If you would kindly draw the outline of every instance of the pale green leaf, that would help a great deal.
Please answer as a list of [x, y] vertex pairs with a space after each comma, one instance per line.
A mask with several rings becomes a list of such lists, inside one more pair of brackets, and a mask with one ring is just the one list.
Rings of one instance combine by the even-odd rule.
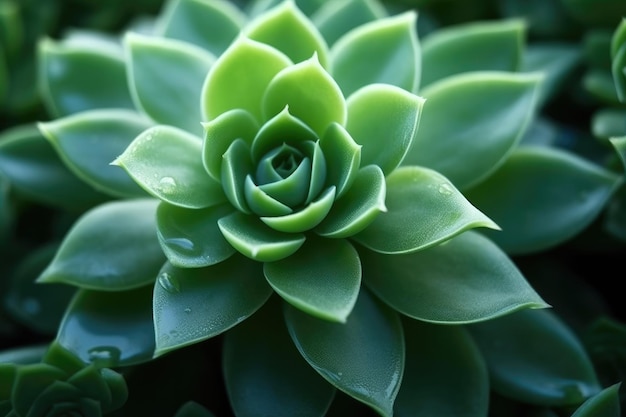
[[336, 0], [323, 2], [318, 9], [311, 15], [311, 19], [329, 45], [333, 45], [342, 35], [363, 24], [386, 17], [387, 13], [382, 3], [375, 0]]
[[621, 381], [605, 388], [597, 394], [588, 399], [573, 413], [571, 417], [621, 417], [621, 404], [620, 393]]
[[333, 185], [324, 191], [318, 198], [310, 203], [306, 206], [289, 214], [282, 215], [271, 217], [260, 217], [261, 221], [273, 229], [280, 232], [293, 233], [300, 233], [314, 228], [324, 219], [331, 209], [335, 199], [335, 189]]
[[356, 178], [361, 162], [361, 145], [357, 144], [344, 127], [336, 123], [332, 123], [327, 129], [319, 141], [319, 145], [323, 152], [326, 163], [326, 176], [328, 184], [336, 186], [337, 192], [337, 198], [340, 198], [350, 187]]
[[[247, 197], [250, 192], [246, 190], [251, 181], [250, 176], [254, 169], [250, 153], [250, 149], [246, 142], [242, 139], [236, 139], [222, 155], [221, 174], [221, 179], [222, 187], [227, 198], [232, 205], [240, 211], [247, 214], [251, 214], [250, 204]], [[256, 201], [252, 201], [253, 208]]]

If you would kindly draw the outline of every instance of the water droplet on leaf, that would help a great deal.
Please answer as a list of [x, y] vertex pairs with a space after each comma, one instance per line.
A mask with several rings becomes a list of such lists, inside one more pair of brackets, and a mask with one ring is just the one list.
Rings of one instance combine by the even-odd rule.
[[171, 193], [174, 191], [177, 185], [175, 179], [171, 177], [167, 176], [163, 177], [159, 180], [159, 187], [160, 191], [166, 194]]
[[174, 277], [167, 272], [163, 272], [158, 276], [158, 281], [162, 288], [171, 293], [176, 293], [180, 292], [180, 282]]
[[184, 312], [189, 314], [190, 312], [191, 314], [192, 309], [190, 308], [186, 308], [185, 307]]
[[88, 357], [90, 362], [94, 363], [99, 366], [104, 367], [110, 367], [114, 366], [119, 363], [121, 353], [119, 349], [115, 347], [111, 346], [101, 346], [99, 347], [95, 347], [88, 350]]
[[453, 193], [453, 189], [450, 185], [446, 183], [441, 183], [438, 188], [438, 192], [443, 195], [450, 195]]

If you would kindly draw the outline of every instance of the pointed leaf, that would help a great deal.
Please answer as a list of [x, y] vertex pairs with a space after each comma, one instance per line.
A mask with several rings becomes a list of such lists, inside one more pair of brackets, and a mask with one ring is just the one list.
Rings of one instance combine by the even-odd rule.
[[120, 157], [115, 160], [114, 164], [124, 168], [137, 183], [152, 195], [162, 200], [177, 206], [191, 208], [203, 208], [219, 204], [226, 201], [224, 194], [219, 183], [207, 175], [202, 163], [202, 143], [199, 138], [181, 129], [165, 125], [149, 128], [136, 137]]
[[614, 83], [617, 96], [620, 102], [626, 103], [626, 41], [620, 48], [617, 53], [613, 56], [612, 61], [612, 76]]
[[246, 259], [240, 256], [234, 256], [218, 264], [203, 268], [177, 268], [168, 263], [163, 266], [154, 289], [153, 309], [154, 313], [154, 325], [156, 336], [156, 356], [208, 339], [226, 331], [251, 315], [264, 304], [272, 293], [271, 288], [264, 279], [260, 264]]
[[55, 148], [66, 165], [80, 178], [95, 188], [116, 197], [145, 197], [146, 193], [123, 171], [116, 167], [110, 166], [110, 162], [120, 155], [137, 135], [152, 125], [150, 121], [138, 113], [128, 110], [109, 109], [111, 110], [89, 110], [52, 121], [38, 124], [39, 129]]
[[[254, 170], [253, 164], [250, 153], [250, 148], [246, 142], [242, 139], [236, 139], [222, 155], [223, 162], [221, 166], [222, 173], [221, 178], [222, 187], [228, 201], [238, 210], [246, 214], [250, 214], [252, 210], [259, 209], [254, 204], [259, 202], [252, 195], [258, 192], [265, 196], [263, 192], [257, 188], [250, 178]], [[253, 189], [249, 190], [252, 185]]]
[[187, 209], [178, 207], [162, 202], [158, 206], [156, 215], [158, 238], [164, 252], [169, 261], [176, 267], [187, 268], [203, 267], [215, 264], [223, 261], [235, 253], [235, 249], [225, 240], [216, 222], [221, 218], [233, 212], [233, 207], [227, 204], [219, 205], [203, 209]]
[[619, 390], [621, 386], [621, 381], [604, 389], [597, 394], [585, 401], [572, 415], [572, 417], [620, 417], [621, 415], [620, 399]]
[[521, 74], [501, 72], [474, 72], [450, 77], [432, 85], [421, 92], [427, 101], [421, 119], [419, 129], [410, 152], [403, 161], [403, 165], [420, 165], [436, 170], [448, 178], [457, 187], [462, 190], [484, 178], [496, 168], [518, 143], [534, 112], [536, 105], [539, 77], [535, 74]]
[[51, 283], [64, 283], [84, 288], [106, 291], [115, 291], [135, 288], [152, 282], [164, 261], [164, 257], [156, 235], [155, 212], [158, 201], [150, 199], [138, 199], [112, 202], [100, 205], [82, 215], [66, 235], [57, 253], [52, 261], [39, 277], [38, 282]]
[[486, 360], [490, 374], [492, 389], [501, 395], [526, 403], [558, 407], [577, 405], [601, 390], [592, 364], [583, 346], [577, 337], [551, 310], [522, 310], [496, 319], [467, 326]]
[[200, 111], [200, 103], [202, 87], [207, 74], [216, 58], [204, 50], [184, 42], [128, 32], [124, 38], [128, 59], [128, 78], [131, 92], [136, 106], [158, 123], [172, 125], [196, 134], [202, 134], [202, 115]]
[[495, 244], [477, 232], [469, 230], [441, 244], [415, 253], [389, 256], [371, 252], [362, 253], [364, 268], [364, 283], [380, 298], [396, 310], [415, 319], [438, 323], [454, 323], [459, 324], [487, 320], [525, 308], [544, 308], [548, 306], [528, 283], [516, 266]]
[[325, 239], [309, 237], [303, 246], [294, 254], [284, 259], [274, 262], [264, 263], [264, 274], [272, 288], [284, 299], [292, 305], [307, 313], [322, 319], [344, 323], [351, 312], [357, 299], [359, 292], [361, 280], [361, 264], [358, 254], [352, 245], [346, 240]]
[[277, 50], [265, 44], [243, 37], [239, 37], [218, 59], [208, 74], [203, 87], [201, 99], [202, 110], [206, 120], [212, 120], [221, 114], [230, 110], [239, 108], [247, 111], [255, 117], [258, 122], [263, 122], [261, 107], [262, 97], [268, 85], [274, 76], [283, 69], [292, 64], [288, 57]]
[[387, 13], [382, 4], [374, 0], [335, 0], [322, 3], [318, 9], [311, 15], [311, 19], [329, 45], [333, 45], [342, 35], [357, 27], [366, 23], [386, 17]]
[[38, 363], [37, 364], [25, 365], [17, 368], [13, 387], [10, 400], [13, 407], [12, 410], [8, 415], [24, 416], [30, 414], [29, 411], [40, 395], [45, 392], [48, 387], [54, 385], [55, 382], [64, 380], [68, 376], [61, 370], [48, 364]]
[[547, 249], [567, 240], [576, 235], [591, 223], [602, 210], [608, 200], [621, 182], [621, 177], [570, 152], [554, 148], [525, 146], [517, 149], [493, 175], [466, 193], [469, 199], [501, 226], [502, 232], [487, 234], [504, 250], [510, 254], [525, 254]]
[[469, 202], [445, 177], [430, 169], [418, 167], [402, 167], [391, 173], [387, 178], [387, 195], [386, 200], [387, 212], [379, 214], [373, 222], [363, 231], [353, 236], [356, 241], [377, 252], [386, 253], [406, 253], [418, 251], [438, 244], [469, 229], [480, 227], [498, 229], [497, 225]]
[[331, 49], [331, 60], [332, 64], [331, 73], [341, 88], [346, 97], [360, 88], [369, 84], [380, 83], [390, 84], [412, 92], [417, 91], [420, 76], [421, 66], [420, 50], [416, 30], [417, 13], [412, 10], [396, 15], [376, 20], [357, 27], [339, 38]]
[[300, 210], [290, 214], [276, 216], [274, 217], [260, 217], [261, 221], [271, 227], [271, 228], [280, 232], [290, 233], [297, 233], [304, 232], [313, 228], [319, 224], [324, 219], [331, 209], [335, 196], [335, 187], [329, 187], [315, 200]]
[[385, 417], [392, 417], [393, 404], [399, 389], [402, 378], [405, 360], [404, 336], [399, 318], [394, 312], [382, 305], [366, 291], [361, 291], [353, 311], [345, 323], [334, 323], [316, 318], [288, 305], [285, 311], [285, 318], [290, 335], [300, 352], [310, 365], [334, 386], [361, 402], [373, 408], [376, 412]]
[[344, 127], [336, 123], [332, 123], [324, 133], [319, 142], [326, 161], [326, 168], [327, 184], [336, 186], [338, 199], [347, 191], [355, 180], [360, 166], [361, 156], [361, 145], [357, 144]]
[[347, 101], [348, 109], [348, 120], [346, 128], [354, 140], [363, 147], [361, 153], [361, 165], [375, 164], [380, 166], [386, 176], [400, 164], [410, 148], [414, 138], [424, 103], [424, 99], [394, 86], [378, 84], [373, 84], [360, 89], [349, 97]]
[[223, 350], [223, 365], [225, 382], [229, 400], [237, 417], [255, 417], [261, 415], [277, 417], [319, 417], [325, 414], [334, 396], [335, 389], [316, 373], [302, 357], [294, 346], [286, 330], [277, 299], [272, 299], [250, 318], [225, 334]]

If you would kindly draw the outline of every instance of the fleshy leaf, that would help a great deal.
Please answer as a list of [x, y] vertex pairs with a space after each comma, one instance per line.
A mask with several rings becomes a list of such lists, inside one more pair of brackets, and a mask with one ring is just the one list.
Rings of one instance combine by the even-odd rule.
[[611, 39], [611, 70], [618, 98], [622, 103], [626, 103], [626, 18], [622, 17], [621, 21], [614, 30]]
[[376, 20], [360, 26], [343, 35], [331, 48], [331, 60], [332, 64], [331, 73], [346, 97], [360, 88], [369, 84], [380, 83], [390, 84], [404, 89], [411, 92], [416, 92], [419, 84], [421, 65], [420, 50], [416, 30], [417, 15], [414, 9], [401, 14]]
[[610, 138], [610, 142], [617, 152], [620, 159], [624, 167], [625, 172], [626, 170], [626, 136], [619, 136], [621, 137], [616, 137]]
[[43, 39], [38, 45], [39, 73], [39, 85], [42, 92], [42, 99], [51, 113], [60, 117], [87, 110], [102, 108], [122, 108], [133, 109], [134, 105], [127, 87], [123, 54], [118, 45], [95, 42], [87, 46], [70, 42], [57, 42], [50, 39]]
[[289, 305], [286, 306], [285, 318], [289, 332], [296, 346], [307, 362], [329, 382], [342, 391], [371, 407], [383, 417], [392, 417], [393, 404], [400, 387], [405, 361], [405, 351], [404, 336], [400, 320], [396, 313], [379, 303], [366, 291], [361, 291], [354, 309], [345, 323], [334, 323], [316, 318]]
[[292, 213], [293, 211], [290, 207], [282, 203], [266, 193], [254, 183], [254, 182], [249, 174], [245, 179], [244, 188], [245, 199], [247, 204], [251, 211], [260, 216], [280, 216]]
[[326, 172], [327, 184], [336, 186], [338, 199], [350, 188], [356, 177], [361, 161], [361, 145], [357, 144], [344, 127], [336, 123], [332, 123], [327, 129], [319, 142], [326, 161]]
[[359, 89], [347, 99], [348, 113], [348, 120], [346, 128], [354, 140], [362, 146], [361, 155], [361, 165], [377, 164], [387, 176], [400, 164], [410, 148], [414, 138], [424, 103], [424, 99], [399, 88], [390, 85], [374, 84]]
[[225, 240], [217, 225], [218, 219], [233, 212], [233, 207], [227, 204], [219, 205], [203, 209], [188, 209], [178, 207], [162, 202], [158, 206], [156, 215], [158, 238], [164, 252], [169, 261], [176, 267], [187, 268], [203, 267], [215, 264], [223, 261], [235, 253], [235, 249]]
[[594, 136], [601, 139], [609, 139], [613, 137], [618, 137], [626, 135], [626, 109], [608, 107], [597, 110], [593, 113], [591, 123], [591, 131]]
[[254, 169], [250, 153], [249, 145], [242, 139], [236, 139], [229, 147], [222, 156], [223, 162], [221, 165], [222, 175], [221, 181], [223, 190], [227, 198], [232, 205], [240, 211], [247, 214], [251, 213], [246, 187], [254, 184], [250, 184], [251, 180], [250, 176]]
[[325, 2], [311, 15], [311, 19], [329, 45], [333, 45], [342, 35], [359, 26], [374, 20], [381, 19], [388, 15], [382, 3], [372, 0], [335, 0]]
[[519, 70], [526, 26], [522, 20], [516, 19], [502, 19], [493, 21], [477, 21], [450, 26], [432, 32], [422, 39], [422, 75], [421, 82], [422, 88], [441, 79], [464, 72], [477, 71], [509, 71], [513, 72]]
[[148, 285], [141, 288], [127, 291], [107, 291], [79, 290], [66, 312], [65, 316], [59, 328], [56, 341], [63, 347], [87, 363], [94, 363], [101, 367], [110, 367], [131, 365], [146, 362], [152, 358], [155, 346], [151, 307], [152, 287]]
[[110, 162], [123, 152], [136, 136], [152, 125], [150, 121], [138, 113], [128, 110], [106, 109], [104, 110], [90, 110], [48, 122], [38, 123], [39, 129], [52, 144], [68, 168], [72, 170], [74, 174], [96, 189], [116, 197], [145, 197], [146, 193], [123, 171], [116, 167], [110, 166]]
[[258, 122], [263, 122], [261, 106], [263, 95], [270, 82], [278, 72], [292, 64], [288, 57], [277, 50], [265, 44], [240, 36], [218, 59], [209, 72], [203, 86], [201, 102], [203, 115], [206, 120], [211, 120], [223, 113], [236, 108], [245, 110], [252, 114]]
[[334, 122], [344, 125], [346, 121], [346, 103], [339, 87], [332, 78], [321, 66], [318, 58], [316, 54], [313, 57], [285, 69], [280, 72], [272, 79], [264, 95], [262, 107], [265, 121], [279, 113], [287, 106], [289, 109], [289, 113], [303, 121], [321, 137], [329, 125]]
[[201, 404], [191, 400], [184, 403], [176, 412], [175, 417], [215, 417], [213, 413], [208, 410]]
[[525, 308], [544, 308], [548, 306], [528, 283], [511, 259], [486, 237], [471, 230], [460, 234], [442, 244], [415, 253], [389, 256], [372, 252], [360, 253], [364, 267], [364, 281], [370, 290], [396, 310], [410, 317], [428, 322], [461, 324], [487, 320]]
[[251, 39], [269, 45], [283, 53], [290, 58], [292, 62], [298, 63], [309, 58], [316, 53], [322, 66], [328, 67], [328, 46], [316, 27], [297, 6], [294, 0], [288, 0], [283, 2], [253, 19], [245, 28], [244, 34]]
[[271, 228], [280, 232], [293, 233], [300, 233], [311, 229], [318, 225], [326, 216], [329, 212], [334, 202], [335, 194], [335, 187], [330, 187], [320, 195], [320, 196], [305, 207], [293, 213], [280, 216], [270, 217], [260, 217], [261, 221], [271, 227]]
[[379, 213], [387, 211], [385, 204], [386, 184], [383, 172], [377, 165], [370, 165], [359, 170], [354, 182], [343, 197], [335, 202], [325, 219], [315, 228], [315, 232], [321, 236], [333, 238], [343, 238], [351, 236], [361, 231], [371, 224]]
[[242, 12], [232, 2], [223, 0], [178, 0], [166, 2], [166, 7], [158, 22], [157, 33], [167, 38], [176, 39], [190, 43], [209, 51], [215, 56], [219, 56], [231, 43], [237, 36], [246, 19]]
[[490, 391], [487, 368], [483, 358], [475, 343], [467, 331], [461, 326], [442, 326], [425, 323], [415, 320], [407, 319], [403, 321], [406, 340], [406, 363], [401, 387], [394, 405], [394, 417], [432, 416], [459, 416], [476, 417], [488, 415]]
[[301, 247], [305, 240], [305, 236], [302, 234], [284, 233], [276, 231], [263, 223], [256, 217], [237, 212], [222, 218], [218, 220], [218, 225], [226, 240], [241, 253], [250, 258], [260, 262], [270, 262], [282, 259], [294, 253]]
[[19, 416], [27, 415], [33, 404], [45, 390], [59, 380], [64, 380], [68, 376], [61, 370], [48, 364], [38, 363], [37, 364], [25, 365], [17, 368], [10, 398], [13, 412], [8, 414], [10, 416], [11, 414]]
[[294, 254], [284, 259], [274, 262], [264, 263], [264, 274], [273, 289], [284, 299], [292, 305], [311, 315], [327, 320], [345, 323], [353, 308], [360, 290], [361, 276], [361, 263], [357, 252], [348, 240], [336, 239], [328, 239], [309, 237], [302, 247]]
[[552, 247], [571, 238], [580, 232], [592, 222], [602, 210], [608, 200], [621, 182], [621, 177], [570, 152], [556, 148], [523, 146], [516, 150], [498, 170], [487, 179], [465, 193], [469, 200], [496, 221], [503, 231], [496, 233], [486, 233], [504, 250], [510, 254], [521, 254], [532, 253]]
[[177, 206], [191, 208], [204, 208], [227, 201], [219, 183], [211, 178], [206, 172], [202, 163], [202, 143], [199, 138], [181, 129], [165, 125], [149, 128], [136, 137], [124, 152], [112, 163], [125, 169], [138, 184], [152, 195], [162, 200]]
[[127, 74], [131, 92], [136, 106], [158, 123], [172, 125], [196, 134], [202, 134], [202, 115], [200, 109], [201, 90], [207, 74], [216, 57], [202, 49], [181, 41], [153, 37], [129, 32], [124, 38], [128, 59], [128, 70]]
[[223, 350], [223, 363], [225, 383], [230, 403], [236, 415], [240, 417], [255, 417], [261, 415], [277, 417], [319, 417], [325, 414], [335, 394], [335, 389], [316, 373], [302, 357], [294, 346], [285, 328], [284, 321], [276, 298], [269, 301], [254, 315], [225, 334]]
[[267, 301], [273, 291], [264, 279], [260, 264], [236, 255], [218, 264], [203, 268], [177, 268], [168, 263], [163, 266], [154, 288], [153, 310], [154, 314], [154, 325], [156, 336], [156, 356], [211, 338], [233, 327], [251, 315]]
[[537, 99], [538, 86], [540, 78], [535, 74], [526, 74], [499, 72], [474, 72], [448, 77], [420, 92], [427, 100], [413, 145], [402, 165], [420, 165], [436, 170], [448, 178], [461, 191], [484, 178], [496, 168], [512, 150], [520, 140], [535, 110]]
[[386, 177], [387, 194], [385, 202], [388, 212], [379, 214], [376, 218], [365, 230], [353, 236], [356, 241], [377, 252], [384, 253], [406, 253], [418, 251], [438, 244], [469, 229], [480, 227], [485, 227], [498, 230], [498, 226], [474, 206], [442, 175], [427, 168], [415, 167], [400, 167]]
[[571, 417], [621, 417], [621, 403], [619, 391], [621, 385], [621, 381], [605, 388], [597, 394], [587, 400], [573, 413]]
[[38, 282], [51, 283], [64, 283], [84, 288], [106, 291], [115, 291], [135, 288], [152, 282], [164, 261], [164, 257], [156, 235], [155, 212], [158, 200], [148, 199], [138, 199], [111, 202], [97, 206], [81, 216], [66, 235], [53, 260], [38, 278]]
[[496, 319], [469, 325], [468, 329], [476, 341], [487, 363], [489, 369], [492, 389], [499, 394], [525, 403], [550, 406], [575, 406], [601, 390], [592, 364], [583, 346], [574, 333], [551, 311], [545, 310], [522, 310]]

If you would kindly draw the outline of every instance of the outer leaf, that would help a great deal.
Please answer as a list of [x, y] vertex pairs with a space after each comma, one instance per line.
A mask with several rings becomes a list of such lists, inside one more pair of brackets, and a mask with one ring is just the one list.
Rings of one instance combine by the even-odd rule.
[[516, 71], [520, 68], [522, 50], [526, 28], [525, 22], [518, 19], [500, 19], [493, 21], [475, 21], [441, 28], [424, 37], [422, 44], [422, 77], [421, 82], [422, 88], [434, 82], [452, 75], [473, 71]]
[[135, 104], [158, 123], [172, 125], [197, 134], [202, 134], [200, 103], [202, 87], [207, 74], [216, 58], [204, 50], [184, 42], [141, 35], [128, 32], [124, 39], [127, 52], [128, 67], [127, 76]]
[[519, 74], [500, 72], [475, 72], [449, 77], [432, 85], [420, 93], [428, 100], [421, 118], [420, 126], [410, 152], [403, 161], [403, 165], [419, 165], [431, 168], [446, 176], [457, 187], [462, 190], [484, 178], [497, 167], [518, 143], [535, 110], [539, 78], [536, 74]]
[[411, 254], [390, 256], [371, 252], [362, 253], [365, 284], [380, 298], [396, 310], [415, 319], [438, 323], [466, 323], [487, 320], [525, 308], [544, 308], [548, 306], [532, 288], [512, 261], [491, 241], [475, 231], [470, 230], [447, 241], [443, 244]]
[[223, 113], [236, 108], [245, 110], [252, 114], [258, 122], [265, 121], [262, 117], [261, 104], [263, 95], [268, 85], [274, 76], [283, 69], [292, 64], [289, 58], [277, 50], [265, 44], [243, 37], [239, 37], [218, 59], [208, 74], [203, 87], [201, 103], [204, 116], [207, 120], [211, 120]]
[[311, 19], [329, 45], [334, 44], [342, 35], [355, 28], [368, 22], [386, 17], [387, 13], [382, 3], [372, 0], [336, 0], [322, 3], [319, 8], [311, 15]]
[[594, 136], [601, 139], [610, 139], [612, 142], [612, 137], [626, 136], [626, 109], [608, 107], [597, 110], [593, 113], [591, 123], [591, 130]]
[[[0, 366], [7, 364], [14, 364], [18, 365], [25, 364], [40, 363], [50, 344], [46, 343], [45, 344], [31, 345], [24, 345], [17, 347], [2, 350], [0, 354]], [[0, 379], [1, 380], [0, 384], [2, 387], [0, 390], [0, 398], [5, 399], [5, 389], [7, 386], [4, 379], [7, 368], [3, 367], [0, 373], [5, 374]], [[12, 385], [8, 385], [9, 390]]]
[[460, 192], [449, 183], [447, 179], [438, 173], [429, 169], [420, 167], [403, 167], [397, 169], [387, 177], [387, 190], [386, 205], [389, 212], [378, 215], [371, 225], [361, 232], [353, 236], [356, 241], [377, 252], [384, 253], [406, 253], [418, 251], [438, 244], [471, 228], [484, 227], [498, 229], [496, 224], [466, 200]]
[[111, 109], [109, 110], [90, 110], [48, 122], [38, 124], [39, 129], [53, 145], [66, 165], [80, 178], [95, 188], [117, 197], [139, 197], [146, 196], [145, 192], [124, 172], [115, 167], [110, 166], [110, 162], [123, 152], [126, 148], [137, 135], [152, 125], [150, 121], [134, 111]]
[[381, 83], [391, 84], [412, 92], [417, 91], [420, 77], [421, 63], [419, 45], [416, 32], [417, 13], [411, 10], [397, 15], [377, 20], [360, 26], [343, 35], [331, 48], [331, 60], [332, 64], [331, 73], [343, 91], [345, 96], [349, 96], [358, 89], [368, 84]]
[[361, 291], [353, 312], [345, 323], [333, 323], [318, 319], [287, 305], [285, 317], [289, 332], [297, 348], [310, 365], [334, 386], [356, 399], [366, 404], [384, 417], [391, 417], [393, 406], [402, 378], [405, 361], [405, 352], [404, 337], [400, 321], [396, 314], [379, 303], [366, 291]]
[[216, 417], [212, 413], [203, 406], [198, 403], [194, 401], [188, 401], [182, 405], [177, 411], [174, 417]]
[[401, 386], [394, 408], [394, 417], [429, 416], [456, 416], [479, 417], [488, 415], [490, 391], [487, 367], [481, 354], [468, 332], [462, 326], [441, 326], [408, 319], [403, 321], [406, 338], [406, 364]]
[[592, 364], [584, 348], [573, 332], [550, 310], [522, 310], [512, 314], [492, 320], [470, 325], [468, 328], [475, 339], [487, 362], [491, 377], [492, 389], [503, 396], [525, 403], [550, 406], [568, 406], [577, 405], [601, 390]]
[[151, 359], [155, 348], [154, 335], [152, 324], [151, 299], [152, 286], [145, 286], [136, 290], [108, 292], [85, 290], [79, 290], [66, 312], [65, 316], [59, 328], [56, 341], [63, 347], [87, 363], [92, 362], [101, 367], [123, 366], [141, 363]]
[[221, 0], [174, 0], [166, 3], [166, 8], [160, 16], [157, 29], [157, 33], [168, 38], [178, 39], [198, 46], [218, 56], [224, 51], [237, 36], [246, 18], [236, 5], [229, 1]]
[[620, 102], [625, 103], [626, 101], [626, 41], [620, 48], [616, 54], [612, 58], [612, 75], [616, 90], [617, 96]]
[[346, 128], [354, 140], [363, 147], [361, 153], [362, 165], [375, 164], [381, 167], [386, 176], [401, 163], [408, 151], [414, 139], [424, 103], [424, 99], [394, 86], [379, 84], [372, 84], [360, 89], [350, 96], [347, 101], [348, 111], [348, 120]]
[[156, 356], [208, 339], [226, 331], [251, 315], [266, 302], [272, 292], [270, 287], [263, 278], [260, 265], [239, 256], [234, 256], [223, 262], [204, 268], [177, 268], [168, 263], [164, 264], [154, 289], [153, 307], [154, 315], [154, 325], [156, 336]]
[[572, 417], [621, 417], [619, 388], [621, 387], [621, 382], [612, 385], [604, 389], [597, 394], [585, 401], [572, 415]]
[[259, 312], [225, 334], [223, 352], [224, 377], [229, 400], [236, 415], [240, 417], [252, 417], [263, 415], [278, 417], [318, 417], [325, 414], [335, 393], [335, 389], [316, 373], [303, 359], [294, 346], [286, 330], [278, 303], [269, 301]]
[[165, 259], [156, 236], [155, 213], [157, 200], [137, 199], [103, 204], [87, 212], [78, 220], [67, 234], [53, 260], [38, 278], [38, 282], [51, 283], [64, 283], [84, 288], [106, 291], [114, 291], [130, 289], [145, 285], [153, 281]]
[[253, 19], [245, 28], [244, 34], [251, 39], [271, 46], [282, 52], [291, 59], [293, 63], [298, 63], [309, 58], [315, 53], [323, 67], [328, 67], [328, 46], [316, 27], [298, 7], [294, 0], [288, 0], [280, 3], [276, 6]]
[[345, 323], [355, 304], [359, 293], [361, 281], [361, 263], [357, 252], [347, 240], [331, 240], [309, 237], [301, 249], [294, 254], [284, 259], [274, 262], [264, 263], [264, 274], [272, 288], [284, 299], [292, 305], [311, 315], [327, 320]]
[[163, 125], [149, 128], [136, 137], [124, 152], [112, 163], [125, 169], [138, 184], [152, 195], [164, 201], [181, 207], [194, 208], [203, 208], [212, 206], [226, 201], [220, 184], [208, 176], [203, 166], [201, 157], [202, 143], [196, 136], [174, 127]]
[[134, 107], [126, 83], [125, 69], [122, 51], [116, 45], [97, 42], [87, 45], [81, 44], [57, 42], [45, 38], [38, 44], [39, 62], [39, 85], [42, 92], [42, 99], [51, 113], [59, 117], [87, 110], [102, 108], [126, 108], [130, 109]]
[[469, 199], [501, 226], [502, 232], [495, 234], [487, 234], [504, 250], [510, 254], [525, 254], [547, 249], [567, 240], [581, 231], [593, 221], [621, 182], [619, 176], [573, 154], [566, 151], [554, 148], [525, 146], [518, 149], [512, 154], [503, 166], [490, 177], [466, 193]]
[[610, 142], [616, 150], [621, 161], [624, 166], [625, 172], [626, 170], [626, 134], [625, 136], [610, 138]]

